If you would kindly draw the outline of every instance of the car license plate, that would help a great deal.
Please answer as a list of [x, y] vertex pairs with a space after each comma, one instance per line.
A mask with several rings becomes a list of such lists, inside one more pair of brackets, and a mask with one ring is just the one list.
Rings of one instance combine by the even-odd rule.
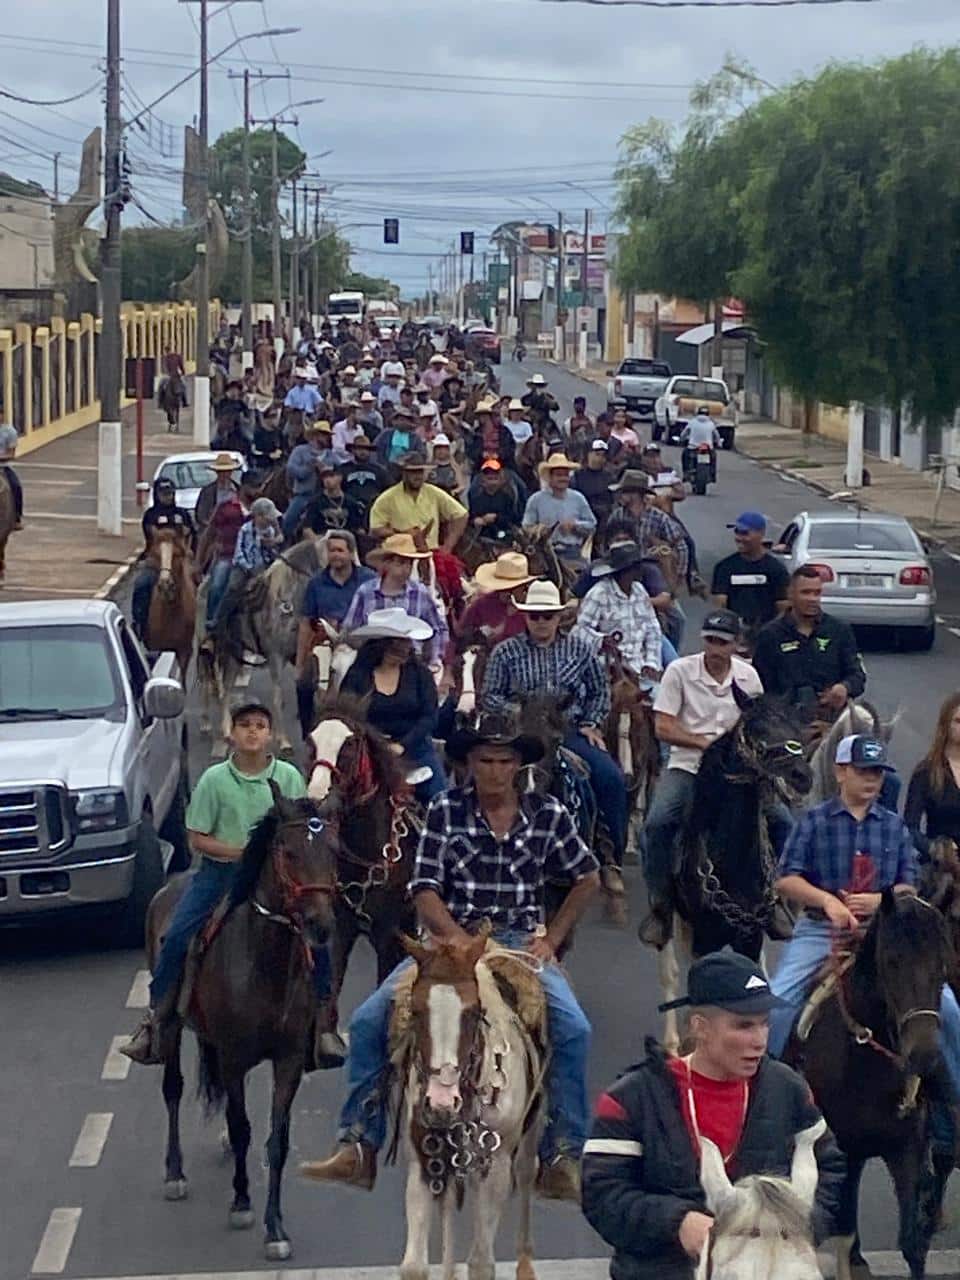
[[874, 588], [882, 590], [890, 589], [893, 585], [893, 577], [889, 575], [859, 574], [843, 574], [841, 578], [841, 586], [849, 588]]

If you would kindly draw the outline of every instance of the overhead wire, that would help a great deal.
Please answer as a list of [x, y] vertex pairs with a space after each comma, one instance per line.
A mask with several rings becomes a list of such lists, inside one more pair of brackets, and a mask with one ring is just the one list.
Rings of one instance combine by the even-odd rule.
[[48, 100], [34, 99], [19, 95], [0, 86], [0, 97], [10, 99], [20, 103], [35, 106], [55, 106], [66, 105], [78, 101], [92, 92], [100, 89], [104, 83], [102, 76], [93, 85], [74, 95], [68, 97]]

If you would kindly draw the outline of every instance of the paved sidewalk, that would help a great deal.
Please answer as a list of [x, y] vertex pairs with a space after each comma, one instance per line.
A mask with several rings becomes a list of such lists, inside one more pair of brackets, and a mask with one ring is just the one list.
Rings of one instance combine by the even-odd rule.
[[[140, 522], [143, 508], [137, 505], [135, 405], [123, 412], [123, 534], [119, 537], [99, 533], [96, 526], [98, 425], [93, 425], [31, 453], [14, 464], [25, 488], [25, 530], [12, 534], [7, 546], [7, 577], [0, 591], [0, 602], [83, 596], [102, 597], [110, 594], [133, 564], [142, 545]], [[182, 414], [180, 434], [168, 434], [165, 418], [150, 401], [144, 405], [144, 478], [150, 482], [159, 460], [174, 452], [193, 451], [191, 410]]]
[[[960, 490], [945, 487], [937, 505], [937, 476], [931, 472], [918, 472], [894, 462], [885, 462], [875, 455], [865, 454], [865, 469], [869, 472], [871, 483], [857, 492], [856, 498], [863, 507], [901, 515], [909, 520], [919, 535], [944, 545], [951, 553], [960, 554]], [[828, 496], [847, 492], [845, 481], [846, 448], [844, 444], [816, 435], [809, 435], [761, 417], [743, 415], [737, 429], [737, 451]], [[605, 365], [592, 364], [586, 371], [567, 365], [570, 372], [591, 383], [606, 387]]]

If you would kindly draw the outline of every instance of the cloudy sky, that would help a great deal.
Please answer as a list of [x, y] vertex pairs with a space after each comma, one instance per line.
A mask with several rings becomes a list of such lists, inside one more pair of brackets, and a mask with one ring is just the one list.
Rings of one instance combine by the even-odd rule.
[[[957, 0], [896, 0], [789, 8], [733, 8], [717, 0], [714, 9], [661, 9], [518, 0], [240, 0], [225, 6], [211, 0], [211, 56], [240, 36], [250, 35], [218, 64], [211, 78], [211, 137], [242, 122], [239, 86], [226, 75], [249, 66], [273, 73], [289, 69], [291, 79], [266, 82], [254, 95], [254, 115], [268, 117], [303, 99], [324, 98], [324, 103], [300, 108], [298, 138], [325, 188], [324, 215], [346, 228], [358, 269], [391, 276], [408, 295], [425, 292], [428, 273], [461, 229], [476, 230], [478, 254], [491, 227], [508, 218], [554, 221], [558, 209], [570, 223], [582, 224], [585, 206], [601, 229], [614, 199], [611, 172], [619, 137], [630, 124], [653, 115], [682, 120], [691, 83], [716, 71], [727, 49], [748, 60], [764, 79], [777, 84], [836, 59], [869, 61], [923, 45], [941, 47], [960, 38]], [[107, 0], [7, 0], [0, 42], [0, 88], [29, 99], [61, 99], [95, 84], [101, 74]], [[128, 119], [190, 72], [197, 58], [196, 5], [175, 0], [123, 0], [124, 104]], [[80, 138], [101, 119], [100, 90], [70, 105], [44, 109], [0, 98], [0, 168], [52, 188], [53, 152], [61, 152], [61, 191], [75, 181]], [[196, 116], [196, 78], [158, 105], [148, 133], [131, 131], [134, 188], [144, 209], [162, 222], [180, 217], [181, 128]], [[396, 250], [382, 246], [382, 217], [399, 216], [402, 241]], [[263, 39], [255, 32], [299, 26], [297, 33]]]

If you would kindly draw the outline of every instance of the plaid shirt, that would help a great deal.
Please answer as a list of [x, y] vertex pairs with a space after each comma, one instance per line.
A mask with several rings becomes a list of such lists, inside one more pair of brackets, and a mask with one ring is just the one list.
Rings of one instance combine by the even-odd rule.
[[272, 525], [264, 532], [259, 531], [251, 517], [242, 525], [238, 536], [232, 563], [252, 574], [257, 573], [269, 567], [274, 561], [282, 546], [282, 535], [278, 526]]
[[483, 707], [492, 711], [505, 711], [523, 695], [538, 692], [562, 693], [569, 690], [575, 697], [568, 711], [568, 720], [573, 729], [585, 725], [600, 726], [606, 718], [610, 705], [609, 683], [601, 663], [582, 640], [573, 635], [559, 635], [549, 646], [531, 643], [528, 633], [502, 642], [492, 650], [485, 672], [482, 696]]
[[435, 889], [458, 924], [466, 927], [488, 918], [496, 929], [533, 932], [544, 921], [543, 886], [547, 873], [575, 881], [599, 869], [597, 860], [581, 840], [569, 812], [553, 797], [524, 794], [517, 818], [506, 838], [495, 837], [480, 809], [473, 783], [438, 794], [429, 805], [409, 891]]
[[876, 870], [875, 890], [899, 884], [914, 884], [917, 876], [917, 854], [910, 831], [896, 813], [874, 802], [863, 820], [859, 822], [845, 807], [840, 799], [835, 797], [816, 806], [803, 815], [790, 834], [781, 855], [777, 876], [799, 875], [821, 889], [833, 893], [848, 889], [853, 882], [853, 856], [858, 852], [870, 857]]
[[382, 589], [383, 578], [379, 575], [358, 587], [340, 629], [345, 632], [366, 624], [372, 611], [400, 607], [410, 616], [426, 622], [434, 629], [433, 637], [427, 641], [414, 643], [429, 666], [442, 661], [449, 643], [449, 633], [447, 624], [432, 595], [424, 585], [415, 579], [410, 579], [400, 595], [386, 595]]
[[595, 653], [599, 651], [603, 639], [617, 632], [621, 633], [618, 648], [624, 662], [636, 676], [640, 677], [644, 666], [659, 672], [662, 667], [662, 631], [648, 594], [640, 582], [633, 584], [628, 596], [610, 576], [599, 582], [589, 590], [580, 607], [572, 634], [582, 639]]
[[683, 529], [679, 522], [658, 508], [647, 508], [637, 522], [638, 542], [647, 554], [654, 546], [665, 543], [672, 547], [677, 558], [678, 571], [681, 582], [686, 582], [689, 566], [689, 549]]

